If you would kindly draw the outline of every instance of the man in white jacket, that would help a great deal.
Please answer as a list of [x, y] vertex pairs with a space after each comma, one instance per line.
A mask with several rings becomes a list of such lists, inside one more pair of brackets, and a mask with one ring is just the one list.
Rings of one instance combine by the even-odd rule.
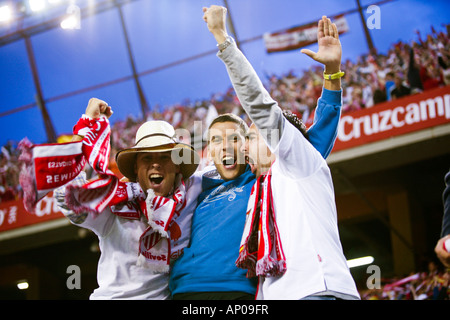
[[[337, 225], [337, 215], [331, 174], [326, 162], [319, 152], [310, 144], [303, 134], [286, 119], [276, 101], [272, 99], [264, 87], [250, 64], [228, 34], [225, 25], [226, 9], [218, 6], [203, 9], [208, 28], [215, 38], [221, 51], [218, 55], [225, 64], [233, 86], [243, 107], [253, 122], [250, 133], [247, 147], [250, 157], [256, 165], [254, 170], [257, 176], [265, 174], [270, 167], [271, 173], [271, 188], [275, 215], [279, 233], [280, 247], [278, 251], [284, 253], [286, 269], [279, 275], [272, 276], [264, 274], [260, 278], [259, 290], [257, 294], [257, 299], [329, 299], [359, 299], [358, 291], [346, 263], [339, 237]], [[340, 77], [344, 74], [340, 71], [341, 49], [337, 28], [324, 16], [318, 25], [318, 35], [319, 49], [317, 53], [307, 50], [301, 50], [315, 60], [325, 65], [324, 78], [324, 87], [321, 99], [326, 101], [332, 107], [340, 108], [341, 98]]]

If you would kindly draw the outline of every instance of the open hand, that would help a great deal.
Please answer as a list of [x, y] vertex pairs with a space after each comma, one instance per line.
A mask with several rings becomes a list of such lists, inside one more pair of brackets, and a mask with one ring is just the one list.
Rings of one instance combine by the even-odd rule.
[[339, 72], [340, 68], [342, 52], [341, 44], [339, 40], [339, 34], [336, 25], [332, 23], [330, 19], [325, 16], [318, 22], [318, 44], [319, 48], [317, 53], [312, 51], [308, 49], [302, 49], [301, 52], [307, 55], [316, 61], [325, 65], [325, 73], [330, 74], [334, 73]]

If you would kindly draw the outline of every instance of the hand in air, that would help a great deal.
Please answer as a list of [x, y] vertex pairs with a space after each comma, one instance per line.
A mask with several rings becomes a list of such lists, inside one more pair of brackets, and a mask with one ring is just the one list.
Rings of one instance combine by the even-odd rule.
[[98, 118], [102, 115], [106, 116], [108, 119], [113, 113], [113, 112], [111, 108], [105, 101], [95, 98], [91, 98], [86, 109], [85, 114], [90, 117], [94, 119]]
[[318, 40], [318, 52], [314, 52], [308, 49], [302, 49], [301, 52], [307, 55], [316, 61], [325, 65], [325, 72], [328, 74], [339, 72], [340, 68], [342, 52], [341, 44], [339, 40], [339, 35], [338, 30], [335, 24], [331, 22], [331, 20], [324, 15], [318, 23], [318, 30], [317, 34]]

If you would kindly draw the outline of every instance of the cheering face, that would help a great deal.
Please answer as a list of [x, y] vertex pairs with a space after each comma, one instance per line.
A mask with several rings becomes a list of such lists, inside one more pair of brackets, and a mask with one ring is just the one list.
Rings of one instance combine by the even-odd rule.
[[170, 151], [166, 152], [154, 152], [138, 153], [136, 161], [135, 172], [136, 170], [137, 180], [144, 192], [152, 188], [157, 196], [167, 196], [174, 190], [175, 178], [180, 171], [180, 167], [172, 162]]
[[213, 124], [209, 130], [209, 141], [208, 146], [209, 150], [209, 154], [213, 161], [219, 173], [224, 180], [231, 180], [238, 177], [245, 172], [246, 165], [244, 153], [241, 151], [245, 138], [239, 129], [239, 125], [233, 122], [219, 122], [214, 124]]
[[275, 158], [274, 154], [272, 154], [270, 150], [267, 146], [264, 140], [257, 130], [256, 125], [252, 124], [249, 129], [244, 149], [248, 162], [252, 169], [252, 172], [257, 176], [266, 172], [271, 165]]

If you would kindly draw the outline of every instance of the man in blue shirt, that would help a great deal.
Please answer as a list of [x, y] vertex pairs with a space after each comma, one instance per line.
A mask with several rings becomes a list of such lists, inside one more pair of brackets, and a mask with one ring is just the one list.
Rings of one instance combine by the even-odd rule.
[[245, 161], [245, 156], [241, 149], [245, 140], [247, 125], [237, 116], [230, 114], [225, 114], [215, 119], [210, 126], [208, 133], [208, 143], [209, 153], [215, 165], [215, 170], [208, 171], [202, 178], [202, 187], [203, 191], [198, 198], [198, 205], [193, 216], [190, 246], [184, 249], [183, 256], [179, 258], [180, 262], [175, 262], [171, 271], [169, 283], [174, 299], [226, 299], [253, 298], [256, 286], [256, 279], [249, 279], [245, 277], [246, 271], [237, 268], [234, 263], [245, 221], [246, 207], [251, 190], [256, 178]]

